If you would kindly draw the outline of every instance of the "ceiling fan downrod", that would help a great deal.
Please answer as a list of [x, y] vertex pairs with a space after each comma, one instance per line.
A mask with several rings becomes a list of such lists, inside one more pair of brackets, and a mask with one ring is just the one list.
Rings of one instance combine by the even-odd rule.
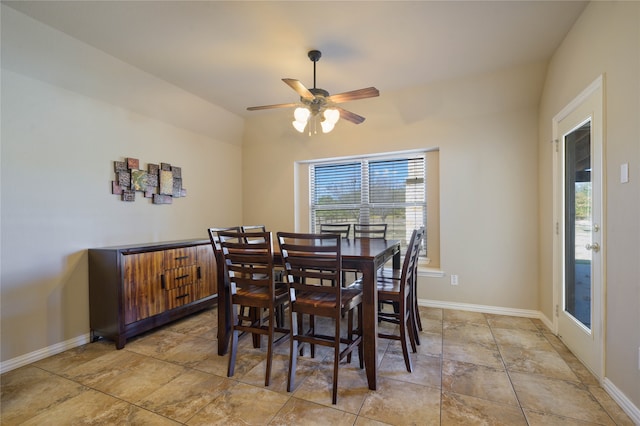
[[318, 50], [312, 50], [308, 52], [308, 56], [311, 61], [313, 61], [314, 66], [313, 83], [313, 88], [316, 89], [316, 65], [317, 61], [321, 58], [321, 52]]

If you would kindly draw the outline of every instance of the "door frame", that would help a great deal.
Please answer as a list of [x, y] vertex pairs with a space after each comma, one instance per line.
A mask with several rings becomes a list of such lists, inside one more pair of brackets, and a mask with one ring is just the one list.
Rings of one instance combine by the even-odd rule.
[[[553, 214], [554, 218], [553, 235], [553, 332], [558, 336], [560, 310], [564, 309], [561, 296], [563, 291], [564, 273], [564, 232], [561, 232], [564, 219], [564, 193], [562, 188], [564, 180], [561, 162], [564, 158], [559, 149], [564, 148], [560, 140], [563, 136], [558, 134], [559, 130], [559, 123], [581, 106], [583, 102], [597, 91], [601, 90], [599, 126], [592, 126], [592, 141], [598, 141], [600, 147], [596, 147], [600, 155], [592, 157], [592, 161], [598, 161], [600, 188], [600, 206], [593, 206], [599, 208], [600, 236], [600, 265], [597, 277], [592, 276], [592, 288], [594, 292], [591, 329], [595, 340], [595, 346], [599, 352], [598, 356], [599, 362], [594, 368], [600, 371], [590, 371], [601, 381], [605, 376], [605, 366], [606, 294], [606, 225], [606, 192], [604, 150], [605, 119], [604, 102], [605, 96], [604, 75], [600, 75], [586, 88], [557, 114], [552, 118], [553, 172]], [[599, 280], [600, 286], [593, 286], [593, 279]], [[593, 122], [597, 117], [591, 117]]]

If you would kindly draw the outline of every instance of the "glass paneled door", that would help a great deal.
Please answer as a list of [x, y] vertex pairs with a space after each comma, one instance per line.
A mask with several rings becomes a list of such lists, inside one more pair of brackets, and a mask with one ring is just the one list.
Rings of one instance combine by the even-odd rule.
[[554, 118], [555, 158], [554, 186], [556, 195], [554, 205], [556, 223], [554, 252], [555, 324], [558, 335], [567, 346], [598, 378], [602, 378], [603, 342], [603, 295], [602, 252], [603, 230], [601, 226], [602, 212], [602, 79], [598, 79], [559, 114]]
[[592, 322], [591, 296], [591, 281], [592, 251], [599, 248], [596, 242], [592, 244], [592, 233], [599, 228], [597, 224], [593, 224], [592, 211], [591, 150], [591, 119], [564, 136], [564, 199], [565, 222], [564, 231], [565, 244], [564, 249], [564, 287], [563, 310], [590, 331]]

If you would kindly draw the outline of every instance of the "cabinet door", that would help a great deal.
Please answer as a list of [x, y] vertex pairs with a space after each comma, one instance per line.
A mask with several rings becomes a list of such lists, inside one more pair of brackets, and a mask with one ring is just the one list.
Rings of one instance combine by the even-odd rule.
[[198, 265], [200, 268], [200, 279], [196, 287], [196, 299], [200, 299], [206, 297], [216, 294], [217, 289], [216, 284], [216, 268], [215, 259], [212, 246], [209, 244], [197, 246], [197, 251]]
[[124, 268], [123, 297], [125, 325], [160, 313], [166, 310], [166, 297], [165, 292], [161, 287], [161, 275], [163, 271], [163, 251], [156, 251], [152, 252], [125, 255], [123, 260]]

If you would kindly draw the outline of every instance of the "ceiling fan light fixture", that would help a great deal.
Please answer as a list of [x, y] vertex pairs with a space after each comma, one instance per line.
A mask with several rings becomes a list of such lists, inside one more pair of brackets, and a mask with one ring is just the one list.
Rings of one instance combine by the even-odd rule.
[[308, 120], [311, 113], [309, 109], [304, 107], [299, 107], [295, 109], [294, 113], [294, 117], [296, 121], [306, 123]]
[[305, 107], [299, 107], [294, 110], [294, 116], [295, 120], [292, 123], [293, 126], [298, 132], [303, 133], [309, 119], [311, 115], [311, 111]]
[[323, 133], [328, 133], [332, 131], [335, 125], [335, 123], [330, 122], [326, 120], [325, 120], [321, 122], [321, 125]]
[[325, 120], [334, 125], [337, 123], [340, 118], [340, 113], [337, 109], [333, 108], [329, 108], [325, 110], [323, 114], [325, 118]]
[[292, 124], [293, 126], [298, 132], [303, 133], [307, 124], [307, 123], [305, 120], [304, 122], [298, 121], [293, 121]]

